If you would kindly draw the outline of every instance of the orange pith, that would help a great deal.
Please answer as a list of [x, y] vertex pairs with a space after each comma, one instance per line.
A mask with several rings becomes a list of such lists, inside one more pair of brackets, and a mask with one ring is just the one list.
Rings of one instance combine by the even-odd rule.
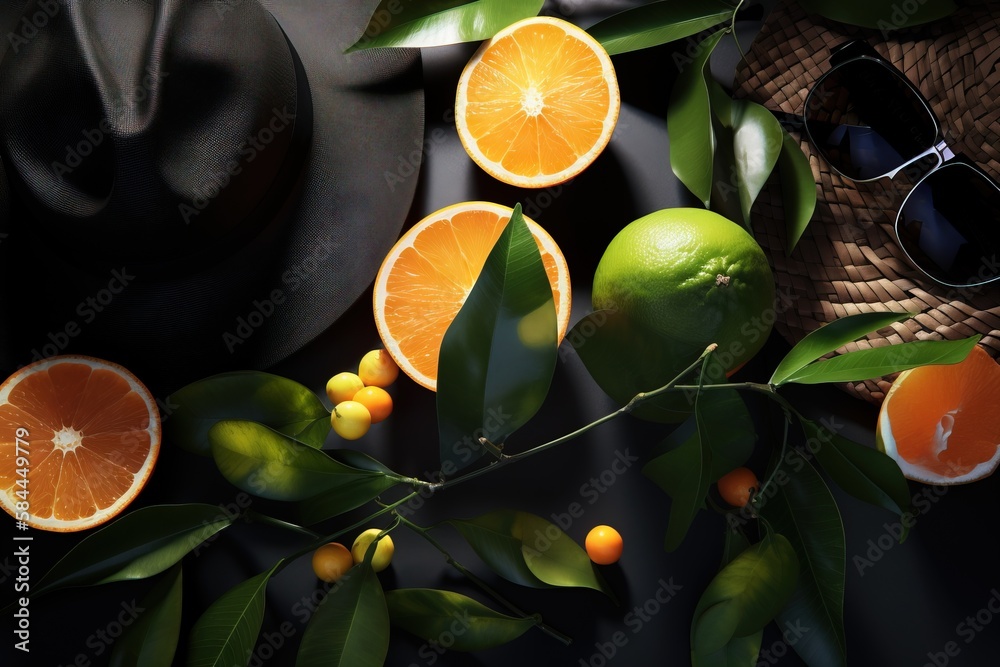
[[923, 366], [904, 372], [895, 380], [884, 401], [879, 425], [880, 439], [889, 443], [887, 450], [900, 463], [908, 477], [928, 482], [971, 481], [990, 474], [997, 464], [1000, 441], [1000, 415], [996, 412], [1000, 400], [1000, 367], [981, 346], [976, 346], [964, 361], [956, 364]]
[[[23, 508], [28, 507], [26, 523], [35, 528], [64, 532], [88, 529], [115, 517], [143, 488], [155, 464], [160, 444], [160, 420], [155, 401], [145, 387], [127, 370], [109, 362], [82, 356], [57, 356], [21, 368], [0, 385], [0, 501], [7, 512], [20, 519]], [[23, 436], [18, 444], [19, 428]]]
[[517, 22], [501, 31], [479, 49], [462, 72], [456, 97], [456, 125], [464, 147], [477, 164], [499, 180], [523, 187], [545, 187], [569, 180], [589, 165], [607, 145], [618, 117], [621, 102], [613, 66], [607, 52], [583, 30], [566, 21], [550, 17], [534, 17]]
[[[436, 389], [439, 350], [445, 331], [457, 314], [471, 290], [493, 246], [509, 220], [512, 209], [487, 202], [466, 202], [441, 209], [420, 221], [400, 238], [385, 259], [376, 278], [374, 289], [374, 310], [377, 327], [384, 345], [401, 369], [416, 382], [430, 389]], [[556, 308], [559, 340], [565, 335], [569, 322], [570, 290], [568, 269], [564, 258], [551, 236], [529, 218], [524, 219], [534, 236], [552, 289]]]

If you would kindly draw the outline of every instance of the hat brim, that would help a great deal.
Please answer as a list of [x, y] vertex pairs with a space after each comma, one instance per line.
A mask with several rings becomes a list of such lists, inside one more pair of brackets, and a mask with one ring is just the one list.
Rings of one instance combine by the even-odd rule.
[[[86, 275], [66, 264], [46, 261], [46, 247], [37, 239], [27, 242], [13, 234], [0, 240], [0, 278], [6, 298], [0, 330], [0, 370], [8, 372], [39, 357], [71, 352], [104, 357], [123, 364], [162, 392], [208, 374], [238, 368], [266, 368], [293, 353], [328, 328], [371, 285], [382, 259], [400, 234], [415, 193], [420, 164], [424, 122], [424, 104], [419, 50], [383, 49], [344, 54], [343, 50], [363, 33], [374, 3], [357, 1], [272, 0], [260, 3], [272, 14], [294, 48], [305, 70], [312, 99], [312, 141], [292, 195], [279, 213], [281, 222], [233, 253], [180, 278], [150, 279], [127, 265], [109, 273]], [[2, 206], [8, 198], [0, 171], [0, 233], [6, 233]], [[234, 18], [240, 3], [233, 3]]]

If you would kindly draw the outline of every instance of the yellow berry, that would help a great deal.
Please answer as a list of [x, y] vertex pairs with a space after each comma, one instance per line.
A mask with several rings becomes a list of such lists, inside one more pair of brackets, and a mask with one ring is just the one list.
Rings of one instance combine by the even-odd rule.
[[396, 363], [385, 349], [376, 349], [368, 352], [363, 356], [359, 364], [358, 374], [365, 386], [375, 386], [384, 388], [392, 384], [398, 376], [399, 369]]
[[347, 440], [355, 440], [366, 434], [372, 422], [372, 418], [368, 409], [361, 403], [352, 400], [348, 400], [339, 403], [335, 406], [331, 415], [331, 426], [338, 435]]

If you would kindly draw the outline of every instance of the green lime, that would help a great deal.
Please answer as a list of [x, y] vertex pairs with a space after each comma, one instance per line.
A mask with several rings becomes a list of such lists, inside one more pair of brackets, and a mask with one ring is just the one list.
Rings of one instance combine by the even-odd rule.
[[[752, 358], [764, 346], [774, 321], [774, 279], [765, 254], [752, 235], [741, 226], [713, 212], [694, 208], [671, 208], [653, 212], [630, 223], [615, 236], [606, 249], [595, 272], [592, 294], [593, 308], [614, 314], [617, 334], [631, 349], [621, 351], [620, 372], [627, 380], [616, 379], [605, 388], [601, 378], [594, 378], [615, 400], [626, 401], [637, 392], [651, 390], [665, 384], [696, 359], [711, 342], [719, 345], [706, 372], [705, 382], [720, 382]], [[677, 421], [690, 412], [691, 398], [675, 394], [658, 404], [670, 414], [659, 414], [647, 407], [635, 414], [662, 421]]]

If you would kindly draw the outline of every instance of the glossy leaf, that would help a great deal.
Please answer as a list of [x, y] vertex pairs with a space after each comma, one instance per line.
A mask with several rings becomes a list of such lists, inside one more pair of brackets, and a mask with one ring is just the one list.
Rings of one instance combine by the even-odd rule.
[[432, 47], [487, 39], [503, 28], [519, 20], [537, 15], [543, 4], [542, 0], [438, 0], [420, 2], [402, 2], [398, 0], [382, 0], [376, 8], [363, 35], [347, 52], [376, 47]]
[[[733, 184], [740, 201], [740, 217], [736, 219], [749, 228], [751, 207], [776, 166], [782, 147], [783, 130], [773, 115], [763, 105], [744, 99], [726, 99], [730, 97], [713, 79], [708, 85], [713, 114], [725, 128], [731, 131], [733, 165]], [[722, 142], [717, 136], [717, 144]]]
[[543, 518], [526, 512], [507, 510], [499, 510], [468, 520], [451, 520], [447, 522], [458, 530], [479, 556], [495, 573], [511, 582], [532, 588], [557, 587], [585, 587], [611, 594], [603, 579], [596, 570], [583, 548], [556, 526]]
[[760, 511], [774, 529], [786, 536], [794, 549], [801, 567], [798, 584], [790, 601], [779, 613], [776, 619], [781, 627], [810, 628], [794, 644], [795, 649], [811, 667], [846, 666], [846, 648], [843, 618], [846, 556], [845, 537], [840, 513], [834, 498], [820, 475], [803, 456], [791, 450], [781, 468], [786, 474], [775, 478], [777, 490]]
[[462, 469], [486, 452], [477, 442], [481, 435], [497, 445], [534, 415], [546, 398], [557, 360], [557, 324], [553, 294], [536, 241], [525, 223], [518, 204], [490, 253], [470, 294], [446, 332], [441, 343], [436, 397], [442, 469]]
[[[734, 637], [720, 650], [710, 654], [697, 656], [696, 664], [700, 667], [745, 667], [757, 664], [761, 644], [763, 637], [763, 629], [742, 637]], [[749, 542], [742, 533], [727, 530], [727, 538], [725, 543], [722, 564], [723, 568], [731, 562], [739, 555], [751, 547]]]
[[805, 10], [842, 23], [881, 30], [885, 34], [897, 29], [921, 25], [951, 15], [957, 8], [954, 0], [921, 0], [912, 4], [902, 3], [897, 0], [866, 0], [862, 2], [845, 2], [841, 0], [799, 0]]
[[957, 363], [963, 361], [982, 336], [977, 335], [966, 339], [914, 341], [876, 348], [858, 350], [815, 362], [806, 366], [787, 378], [783, 383], [815, 384], [834, 382], [851, 382], [880, 377], [893, 373], [925, 365]]
[[302, 638], [295, 667], [381, 667], [388, 651], [390, 624], [386, 601], [378, 576], [370, 566], [375, 550], [370, 548], [364, 561], [353, 567], [339, 580], [337, 585], [320, 603], [310, 619]]
[[716, 80], [708, 78], [712, 112], [712, 123], [715, 140], [715, 149], [710, 209], [730, 220], [742, 225], [750, 231], [749, 225], [743, 218], [736, 167], [735, 138], [731, 123], [733, 100]]
[[670, 140], [670, 159], [672, 170], [678, 178], [705, 206], [709, 206], [713, 179], [713, 158], [715, 150], [715, 139], [713, 131], [709, 94], [705, 71], [709, 58], [723, 35], [724, 31], [718, 31], [702, 41], [693, 60], [682, 69], [672, 88], [668, 109], [667, 123]]
[[655, 482], [671, 499], [669, 516], [664, 546], [668, 552], [674, 551], [682, 542], [698, 511], [703, 508], [711, 481], [711, 456], [705, 433], [707, 426], [700, 418], [692, 417], [694, 423], [689, 436], [675, 448], [651, 460], [643, 469], [643, 474]]
[[786, 538], [779, 534], [773, 534], [738, 555], [715, 576], [702, 595], [696, 607], [691, 633], [692, 664], [697, 667], [707, 664], [718, 664], [715, 654], [723, 650], [732, 640], [756, 634], [771, 621], [787, 602], [795, 588], [799, 566], [793, 549]]
[[790, 255], [807, 228], [814, 214], [817, 200], [817, 184], [807, 157], [803, 152], [798, 141], [782, 128], [782, 143], [778, 163], [779, 176], [781, 186], [783, 213], [786, 224], [786, 256]]
[[208, 456], [212, 452], [207, 433], [217, 421], [225, 419], [254, 421], [268, 426], [315, 448], [322, 448], [330, 429], [329, 412], [314, 392], [294, 381], [275, 375], [254, 371], [241, 371], [219, 374], [187, 385], [168, 397], [169, 418], [164, 421], [165, 441], [192, 452]]
[[446, 635], [450, 642], [447, 649], [459, 651], [479, 651], [495, 647], [512, 641], [537, 624], [538, 619], [532, 617], [522, 618], [509, 616], [495, 611], [469, 597], [449, 591], [410, 588], [387, 591], [386, 597], [391, 623], [426, 641], [441, 642]]
[[666, 440], [669, 450], [651, 460], [643, 469], [643, 474], [653, 481], [672, 498], [665, 545], [666, 551], [674, 551], [681, 543], [699, 510], [703, 508], [710, 485], [731, 470], [744, 464], [752, 453], [755, 439], [753, 422], [741, 396], [736, 391], [714, 390], [698, 394], [694, 416], [670, 434]]
[[138, 664], [147, 667], [171, 667], [180, 635], [182, 607], [182, 566], [176, 563], [150, 590], [139, 602], [138, 608], [143, 610], [131, 624], [124, 627], [122, 634], [113, 645], [109, 663], [110, 667], [133, 667]]
[[337, 496], [341, 505], [359, 506], [398, 481], [381, 472], [357, 469], [336, 461], [324, 452], [304, 445], [263, 425], [252, 422], [224, 420], [213, 426], [209, 433], [213, 457], [219, 470], [226, 479], [239, 488], [258, 497], [286, 501], [301, 500], [330, 492]]
[[[640, 392], [654, 390], [667, 384], [700, 356], [704, 349], [701, 345], [686, 345], [659, 335], [650, 328], [631, 320], [619, 310], [606, 309], [593, 312], [580, 319], [566, 337], [597, 384], [620, 405], [624, 405]], [[693, 413], [693, 399], [681, 392], [669, 392], [638, 405], [631, 414], [647, 420], [670, 423], [681, 423]]]
[[711, 27], [731, 20], [734, 12], [734, 7], [720, 0], [660, 0], [619, 12], [592, 25], [587, 31], [612, 55], [643, 49], [664, 44], [695, 35]]
[[206, 540], [230, 525], [235, 518], [218, 506], [202, 504], [148, 506], [134, 511], [89, 535], [79, 542], [42, 577], [33, 592], [36, 596], [58, 588], [95, 585], [124, 580], [143, 579], [165, 571]]
[[698, 400], [698, 410], [704, 420], [708, 446], [711, 452], [711, 468], [710, 479], [713, 483], [732, 470], [745, 464], [751, 457], [756, 440], [756, 432], [752, 417], [740, 393], [734, 390], [716, 389], [700, 393]]
[[879, 330], [901, 320], [913, 316], [909, 313], [889, 312], [873, 312], [853, 315], [839, 318], [828, 323], [809, 333], [797, 343], [793, 347], [778, 364], [768, 383], [780, 386], [787, 382], [789, 377], [807, 365], [829, 353], [873, 331]]
[[815, 453], [817, 461], [839, 487], [851, 495], [861, 500], [886, 509], [901, 516], [911, 510], [911, 497], [908, 484], [898, 465], [892, 458], [876, 449], [851, 441], [811, 421], [802, 421], [807, 438], [818, 444]]
[[240, 583], [223, 594], [205, 610], [195, 624], [191, 632], [187, 667], [216, 667], [220, 665], [245, 665], [257, 642], [264, 614], [266, 587], [269, 580], [281, 563], [281, 560], [270, 569]]

